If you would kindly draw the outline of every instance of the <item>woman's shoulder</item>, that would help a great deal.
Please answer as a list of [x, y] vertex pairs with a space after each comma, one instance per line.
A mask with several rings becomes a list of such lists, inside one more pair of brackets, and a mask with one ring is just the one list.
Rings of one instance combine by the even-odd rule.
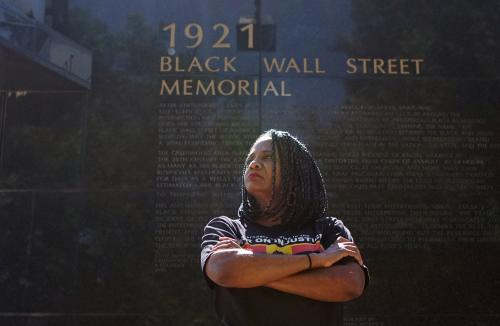
[[235, 219], [225, 216], [219, 216], [211, 219], [206, 225], [204, 229], [204, 233], [222, 232], [226, 232], [224, 233], [230, 234], [236, 237], [240, 237], [240, 235], [244, 233], [245, 228], [239, 219]]
[[326, 227], [343, 229], [346, 227], [345, 226], [341, 219], [337, 217], [331, 216], [325, 216], [315, 221], [317, 225], [326, 226]]
[[317, 219], [316, 224], [317, 230], [319, 230], [324, 234], [328, 234], [333, 235], [335, 239], [339, 236], [343, 236], [343, 237], [352, 241], [352, 237], [350, 231], [338, 217], [330, 216]]
[[208, 221], [207, 226], [209, 225], [220, 224], [229, 226], [234, 227], [240, 227], [242, 224], [239, 218], [237, 219], [231, 218], [227, 216], [221, 215], [223, 216], [219, 216], [215, 217]]

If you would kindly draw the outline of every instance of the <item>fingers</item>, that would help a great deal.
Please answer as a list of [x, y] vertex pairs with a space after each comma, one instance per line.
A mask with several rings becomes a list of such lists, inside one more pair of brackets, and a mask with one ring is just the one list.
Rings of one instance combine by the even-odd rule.
[[212, 247], [212, 250], [213, 252], [223, 250], [231, 249], [235, 249], [239, 248], [234, 245], [230, 244], [219, 244], [216, 246]]
[[218, 243], [212, 247], [212, 251], [215, 251], [225, 249], [232, 249], [239, 248], [241, 247], [231, 242], [227, 241], [223, 241]]
[[235, 238], [225, 237], [221, 236], [220, 238], [219, 236], [219, 242], [225, 241], [223, 242], [229, 242], [234, 243], [234, 244], [239, 246], [239, 244], [238, 240], [234, 239]]
[[219, 235], [219, 240], [231, 240], [238, 241], [235, 239], [230, 237], [220, 236]]
[[363, 265], [363, 260], [359, 248], [355, 244], [355, 243], [343, 237], [339, 236], [337, 239], [329, 248], [332, 253], [338, 252], [339, 256], [338, 259], [345, 258], [343, 257], [349, 256], [353, 257], [360, 265]]
[[355, 243], [346, 239], [342, 237], [339, 237], [335, 242], [331, 244], [329, 248], [332, 247], [336, 247], [341, 248], [347, 246], [352, 246], [356, 247]]
[[346, 242], [350, 242], [351, 241], [341, 236], [337, 237], [337, 238], [335, 242], [342, 243]]
[[[358, 263], [358, 264], [362, 266], [364, 264], [361, 256], [359, 252], [356, 253], [352, 255], [353, 259], [354, 257]], [[351, 256], [350, 254], [349, 256]]]
[[215, 251], [224, 249], [228, 249], [241, 248], [241, 247], [238, 242], [238, 241], [232, 238], [226, 237], [219, 237], [219, 242], [218, 242], [212, 247], [212, 251]]
[[349, 253], [348, 256], [351, 256], [356, 259], [357, 262], [361, 265], [363, 265], [363, 260], [360, 252], [358, 248], [354, 244], [354, 246], [349, 248], [350, 255]]

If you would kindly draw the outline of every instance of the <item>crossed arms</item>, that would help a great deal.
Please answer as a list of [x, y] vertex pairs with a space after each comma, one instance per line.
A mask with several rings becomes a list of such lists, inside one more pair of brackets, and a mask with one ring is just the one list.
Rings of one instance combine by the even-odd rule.
[[[220, 237], [218, 242], [212, 249], [212, 253], [206, 264], [205, 270], [208, 277], [218, 285], [226, 287], [247, 288], [265, 286], [281, 291], [321, 301], [339, 302], [351, 300], [361, 295], [364, 289], [365, 277], [362, 267], [363, 262], [359, 251], [355, 244], [342, 237], [338, 238], [332, 245], [323, 252], [310, 254], [311, 262], [311, 269], [309, 269], [309, 258], [305, 255], [279, 255], [257, 254], [242, 248], [233, 238]], [[357, 261], [344, 264], [333, 265], [348, 255]]]

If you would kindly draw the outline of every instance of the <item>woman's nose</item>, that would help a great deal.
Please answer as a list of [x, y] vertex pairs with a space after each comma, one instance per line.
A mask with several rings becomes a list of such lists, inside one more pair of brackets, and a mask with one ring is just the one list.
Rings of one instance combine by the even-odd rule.
[[261, 163], [256, 159], [254, 159], [250, 162], [249, 167], [251, 169], [257, 169], [261, 167]]

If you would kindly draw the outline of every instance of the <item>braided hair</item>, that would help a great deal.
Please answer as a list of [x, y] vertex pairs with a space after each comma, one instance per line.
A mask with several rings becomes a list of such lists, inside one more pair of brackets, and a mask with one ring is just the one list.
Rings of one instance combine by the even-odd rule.
[[[271, 129], [262, 134], [258, 139], [268, 135], [272, 140], [272, 159], [273, 163], [272, 176], [272, 192], [270, 204], [262, 210], [256, 200], [247, 190], [244, 183], [244, 175], [248, 164], [244, 165], [242, 181], [242, 201], [238, 211], [238, 216], [243, 220], [250, 220], [254, 221], [279, 217], [282, 225], [296, 228], [325, 216], [327, 207], [327, 197], [323, 179], [318, 167], [304, 144], [287, 132]], [[281, 171], [281, 182], [278, 190], [276, 187], [276, 157], [278, 157]]]

